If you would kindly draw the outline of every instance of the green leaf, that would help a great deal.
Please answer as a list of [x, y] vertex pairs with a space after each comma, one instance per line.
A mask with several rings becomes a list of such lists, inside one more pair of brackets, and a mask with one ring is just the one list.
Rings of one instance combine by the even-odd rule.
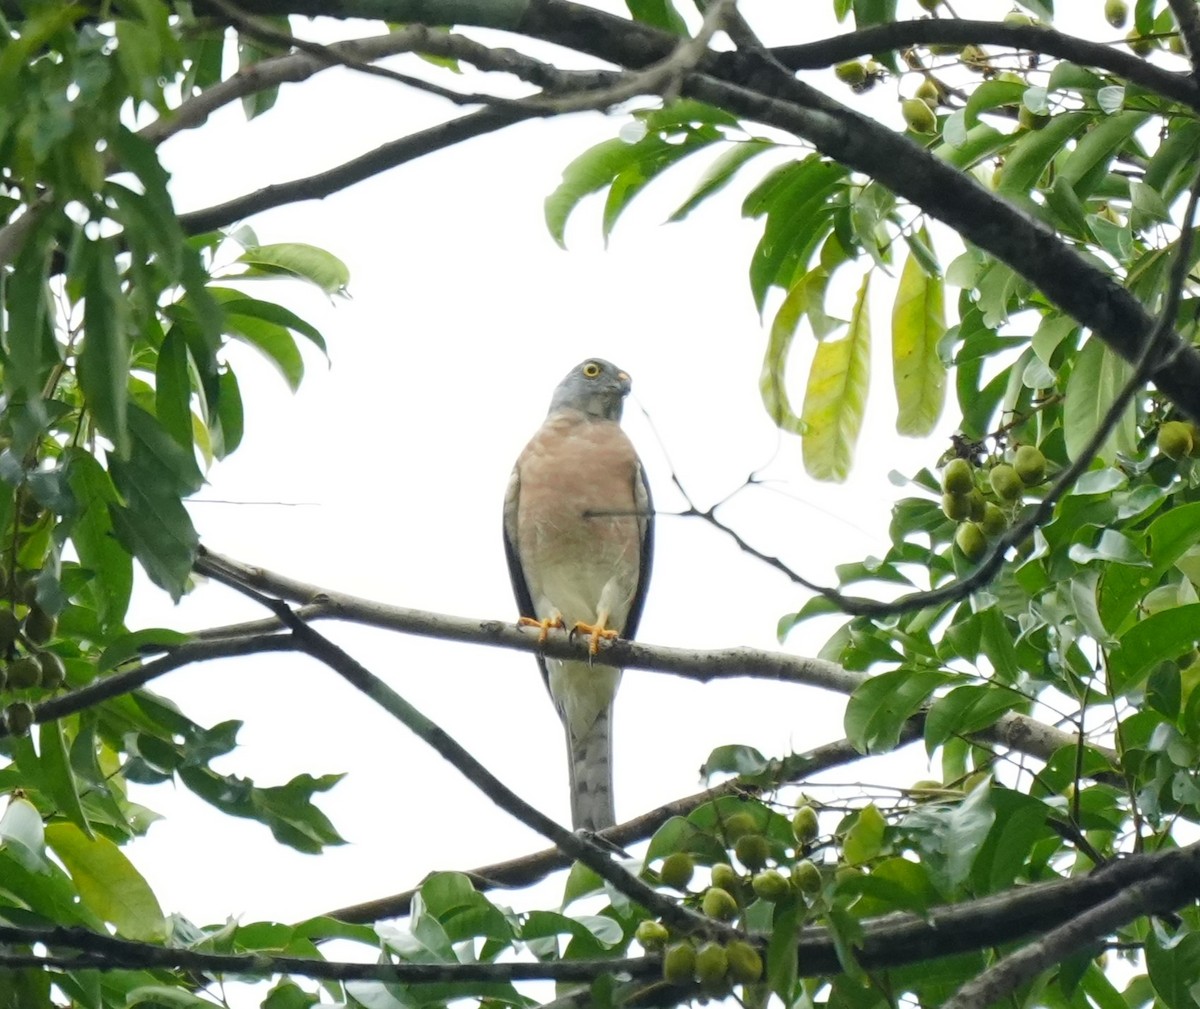
[[[944, 305], [944, 282], [941, 276], [928, 274], [915, 254], [910, 253], [903, 267], [892, 315], [893, 375], [898, 404], [897, 430], [902, 435], [925, 436], [933, 431], [944, 405], [946, 371], [939, 354], [939, 345], [946, 331]], [[928, 237], [922, 232], [921, 238], [928, 244]]]
[[859, 811], [853, 823], [847, 831], [842, 844], [842, 852], [847, 863], [851, 865], [861, 865], [870, 861], [882, 853], [886, 822], [875, 805], [871, 803]]
[[758, 155], [777, 146], [772, 141], [756, 138], [738, 142], [720, 155], [704, 173], [689, 196], [667, 219], [671, 222], [676, 222], [684, 219], [703, 202], [726, 187], [745, 164]]
[[1200, 602], [1164, 610], [1146, 617], [1135, 624], [1121, 636], [1118, 647], [1110, 652], [1108, 665], [1110, 693], [1116, 697], [1136, 688], [1147, 673], [1160, 662], [1173, 659], [1190, 649], [1200, 638]]
[[87, 837], [74, 823], [56, 822], [45, 826], [46, 842], [69, 872], [85, 906], [104, 920], [113, 924], [121, 935], [130, 939], [160, 942], [165, 935], [165, 921], [157, 900], [145, 880], [113, 842], [102, 836]]
[[688, 35], [686, 23], [679, 14], [670, 0], [626, 0], [626, 5], [634, 19], [682, 36]]
[[38, 727], [40, 760], [43, 772], [43, 779], [48, 795], [57, 806], [57, 812], [76, 826], [89, 838], [93, 836], [91, 827], [81, 805], [78, 787], [70, 764], [62, 720], [56, 720], [41, 723]]
[[1183, 934], [1175, 944], [1164, 944], [1159, 935], [1153, 932], [1147, 938], [1144, 949], [1149, 976], [1155, 991], [1168, 1009], [1193, 1009], [1196, 1004], [1196, 991], [1197, 981], [1200, 977], [1200, 933]]
[[[1100, 421], [1131, 374], [1131, 366], [1106, 347], [1098, 338], [1092, 337], [1083, 345], [1068, 379], [1064, 396], [1063, 425], [1067, 451], [1070, 459], [1078, 459], [1098, 429]], [[1098, 459], [1112, 464], [1118, 452], [1133, 455], [1137, 450], [1136, 413], [1132, 399], [1096, 455]]]
[[742, 745], [725, 745], [713, 749], [701, 768], [701, 777], [708, 781], [714, 774], [727, 773], [739, 775], [752, 775], [760, 773], [767, 767], [768, 761], [761, 752], [753, 747]]
[[936, 688], [954, 680], [953, 674], [927, 669], [901, 668], [873, 676], [855, 690], [848, 701], [844, 718], [844, 727], [847, 737], [856, 750], [864, 754], [885, 752], [896, 747], [903, 724], [916, 712]]
[[220, 374], [219, 381], [220, 392], [217, 413], [217, 433], [219, 437], [215, 439], [214, 451], [218, 458], [222, 458], [235, 451], [240, 444], [244, 433], [244, 415], [240, 389], [236, 376], [232, 370], [227, 369]]
[[304, 363], [295, 339], [287, 328], [254, 316], [226, 314], [226, 325], [230, 333], [236, 338], [259, 350], [278, 370], [293, 392], [299, 388], [304, 376]]
[[328, 358], [326, 342], [319, 330], [298, 315], [281, 305], [248, 297], [238, 291], [216, 288], [212, 288], [211, 293], [227, 314], [255, 318], [289, 329], [307, 338]]
[[77, 367], [78, 380], [89, 409], [100, 431], [110, 438], [121, 454], [127, 450], [128, 440], [126, 417], [128, 397], [129, 348], [127, 334], [127, 302], [122, 293], [116, 269], [116, 248], [110, 241], [98, 240], [89, 254], [85, 285], [84, 340]]
[[952, 806], [928, 805], [919, 807], [908, 814], [900, 826], [911, 834], [934, 883], [947, 894], [953, 892], [967, 879], [984, 840], [996, 819], [996, 813], [990, 801], [990, 788], [981, 787], [972, 791], [959, 803]]
[[44, 855], [45, 843], [45, 829], [40, 814], [30, 801], [17, 795], [9, 799], [8, 806], [0, 820], [0, 846], [19, 864], [29, 872], [44, 873], [49, 869]]
[[304, 243], [280, 243], [257, 246], [245, 250], [237, 261], [248, 265], [249, 269], [243, 277], [287, 275], [308, 281], [330, 295], [345, 295], [349, 277], [348, 268], [339, 258], [320, 248]]
[[998, 189], [1001, 194], [1011, 196], [1026, 193], [1035, 186], [1042, 174], [1056, 156], [1060, 154], [1071, 139], [1084, 130], [1093, 117], [1087, 112], [1068, 112], [1054, 116], [1046, 126], [1040, 130], [1027, 132], [1019, 139], [1006, 156]]
[[160, 346], [155, 371], [155, 415], [162, 426], [185, 451], [190, 451], [193, 445], [191, 415], [191, 403], [192, 389], [189, 367], [189, 355], [186, 337], [179, 328], [173, 328], [167, 335]]
[[969, 684], [955, 688], [935, 701], [926, 716], [925, 729], [926, 750], [930, 755], [953, 736], [972, 733], [992, 725], [1000, 716], [1023, 703], [1025, 699], [1015, 691], [997, 686]]
[[71, 489], [83, 508], [68, 521], [67, 528], [81, 564], [93, 574], [92, 584], [101, 624], [105, 629], [116, 628], [123, 623], [132, 591], [133, 574], [131, 554], [115, 538], [109, 507], [117, 504], [117, 494], [110, 478], [103, 468], [90, 454], [71, 447], [64, 454], [63, 459]]
[[1077, 143], [1058, 171], [1074, 188], [1078, 196], [1085, 198], [1093, 192], [1117, 151], [1149, 117], [1149, 113], [1140, 111], [1127, 111], [1114, 114], [1098, 121]]
[[507, 942], [513, 938], [513, 930], [504, 914], [474, 887], [469, 877], [461, 873], [451, 872], [439, 872], [429, 876], [419, 888], [425, 912], [434, 916], [453, 944], [475, 937], [485, 937]]
[[849, 472], [864, 413], [869, 384], [871, 335], [868, 296], [870, 272], [864, 278], [855, 302], [847, 334], [844, 338], [819, 342], [810, 370], [801, 418], [803, 458], [806, 470], [815, 479], [844, 481]]

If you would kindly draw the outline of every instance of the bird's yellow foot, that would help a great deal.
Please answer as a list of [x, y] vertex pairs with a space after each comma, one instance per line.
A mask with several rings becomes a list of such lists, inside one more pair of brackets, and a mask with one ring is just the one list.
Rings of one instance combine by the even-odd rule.
[[518, 627], [529, 626], [539, 628], [538, 644], [545, 644], [551, 629], [564, 629], [565, 625], [561, 616], [556, 614], [552, 617], [544, 619], [539, 619], [521, 616], [517, 623]]
[[589, 641], [589, 654], [595, 656], [599, 651], [599, 644], [601, 640], [615, 640], [619, 638], [619, 632], [613, 629], [605, 627], [603, 622], [593, 625], [580, 621], [574, 624], [570, 632], [572, 636], [576, 634], [587, 634]]

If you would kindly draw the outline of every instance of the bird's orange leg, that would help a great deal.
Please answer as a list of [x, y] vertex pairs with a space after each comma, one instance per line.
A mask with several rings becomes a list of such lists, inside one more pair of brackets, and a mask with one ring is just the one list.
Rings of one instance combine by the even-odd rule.
[[538, 644], [544, 644], [548, 638], [550, 629], [566, 629], [561, 614], [555, 612], [550, 618], [540, 619], [523, 616], [519, 617], [517, 627], [527, 626], [539, 628]]
[[572, 637], [576, 634], [587, 634], [589, 641], [589, 654], [593, 656], [598, 654], [600, 641], [604, 640], [609, 641], [618, 639], [620, 635], [617, 630], [606, 627], [608, 613], [601, 612], [598, 616], [595, 624], [589, 624], [580, 620], [573, 624], [570, 633]]

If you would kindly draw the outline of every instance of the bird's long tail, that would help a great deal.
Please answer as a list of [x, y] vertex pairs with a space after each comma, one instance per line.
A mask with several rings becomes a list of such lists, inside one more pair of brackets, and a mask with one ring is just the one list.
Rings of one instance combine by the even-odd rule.
[[599, 714], [589, 727], [580, 734], [573, 733], [568, 722], [566, 731], [570, 771], [571, 809], [573, 828], [598, 832], [616, 823], [613, 796], [611, 724], [613, 707], [611, 702]]

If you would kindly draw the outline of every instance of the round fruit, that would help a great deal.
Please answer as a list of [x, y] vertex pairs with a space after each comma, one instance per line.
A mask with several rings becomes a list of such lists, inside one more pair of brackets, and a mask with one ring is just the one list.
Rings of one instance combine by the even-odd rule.
[[12, 689], [23, 689], [35, 686], [40, 682], [41, 674], [41, 667], [37, 659], [32, 656], [23, 656], [10, 663], [7, 670], [7, 686]]
[[685, 890], [694, 873], [694, 863], [692, 858], [689, 854], [682, 852], [676, 852], [665, 858], [660, 869], [660, 878], [663, 884], [678, 890]]
[[28, 703], [19, 701], [9, 704], [4, 710], [4, 723], [9, 735], [18, 736], [26, 734], [34, 721], [33, 709]]
[[868, 76], [864, 64], [856, 60], [850, 60], [837, 65], [834, 71], [837, 78], [843, 82], [853, 87], [863, 84]]
[[38, 645], [46, 644], [53, 636], [57, 625], [56, 619], [36, 605], [31, 607], [24, 620], [23, 629], [25, 637], [31, 642]]
[[791, 871], [792, 882], [801, 892], [812, 895], [820, 891], [822, 883], [821, 872], [811, 860], [803, 859], [794, 864]]
[[925, 10], [931, 12], [935, 11], [941, 4], [942, 0], [918, 0], [919, 5]]
[[1043, 453], [1033, 445], [1021, 445], [1015, 452], [1013, 465], [1019, 478], [1027, 486], [1034, 486], [1040, 484], [1045, 479], [1046, 471], [1046, 459]]
[[966, 497], [966, 501], [968, 506], [970, 519], [977, 522], [982, 519], [986, 508], [986, 500], [980, 490], [974, 488]]
[[985, 535], [989, 538], [993, 538], [1003, 533], [1007, 529], [1008, 521], [1002, 509], [989, 501], [985, 507], [984, 514], [979, 524]]
[[835, 880], [838, 884], [842, 884], [850, 880], [858, 878], [865, 875], [865, 871], [857, 866], [845, 864], [839, 866], [835, 871], [834, 876]]
[[705, 943], [697, 950], [695, 958], [695, 976], [707, 993], [716, 994], [724, 991], [727, 986], [725, 980], [728, 969], [728, 958], [725, 948], [716, 942], [710, 941]]
[[947, 518], [957, 522], [968, 518], [970, 513], [970, 503], [967, 497], [947, 493], [942, 495], [942, 509]]
[[931, 77], [925, 77], [915, 91], [915, 96], [925, 102], [932, 109], [936, 109], [941, 102], [941, 91], [935, 79]]
[[713, 886], [728, 891], [732, 893], [739, 887], [740, 877], [729, 863], [717, 863], [711, 869], [711, 881]]
[[928, 802], [944, 797], [945, 789], [942, 782], [930, 779], [922, 779], [913, 783], [909, 790], [910, 796], [918, 802]]
[[1005, 14], [1003, 18], [1003, 23], [1012, 26], [1031, 26], [1036, 24], [1036, 20], [1029, 15], [1019, 11], [1014, 10]]
[[970, 70], [981, 74], [990, 71], [991, 67], [987, 54], [979, 47], [975, 45], [966, 45], [961, 52], [961, 59]]
[[1049, 123], [1051, 116], [1047, 113], [1038, 113], [1021, 104], [1018, 109], [1017, 121], [1019, 126], [1025, 129], [1036, 131], [1041, 129]]
[[975, 562], [981, 559], [986, 552], [987, 548], [986, 537], [980, 525], [974, 522], [967, 522], [960, 525], [955, 532], [955, 542], [960, 550], [969, 561]]
[[661, 922], [648, 920], [641, 921], [635, 931], [635, 939], [647, 950], [655, 950], [663, 948], [669, 936], [669, 931]]
[[727, 841], [734, 842], [743, 836], [758, 832], [758, 825], [755, 819], [750, 813], [741, 812], [730, 815], [723, 821], [723, 833]]
[[760, 834], [748, 834], [738, 839], [734, 852], [739, 861], [749, 869], [753, 871], [764, 867], [770, 854], [770, 849], [766, 838]]
[[1135, 28], [1129, 31], [1126, 36], [1126, 43], [1135, 54], [1141, 56], [1146, 56], [1154, 51], [1155, 45], [1154, 40], [1143, 37]]
[[1019, 500], [1023, 495], [1025, 485], [1019, 476], [1014, 466], [1004, 463], [1000, 463], [992, 468], [989, 474], [989, 482], [995, 494], [1002, 500], [1010, 502]]
[[942, 478], [942, 488], [944, 492], [958, 496], [964, 496], [975, 489], [972, 465], [966, 459], [954, 458], [944, 468]]
[[1127, 22], [1129, 11], [1126, 0], [1106, 0], [1104, 7], [1104, 17], [1110, 26], [1117, 29], [1123, 28]]
[[678, 985], [689, 984], [693, 981], [696, 955], [695, 950], [691, 943], [685, 941], [674, 944], [667, 949], [663, 958], [663, 977], [667, 982]]
[[746, 984], [755, 982], [762, 976], [763, 968], [762, 958], [757, 949], [749, 943], [741, 940], [734, 940], [727, 945], [726, 950], [728, 965], [728, 975], [735, 982]]
[[819, 835], [819, 824], [817, 812], [811, 805], [803, 805], [798, 808], [792, 819], [792, 831], [798, 842], [805, 845], [810, 843]]
[[790, 894], [791, 888], [788, 879], [775, 869], [767, 869], [754, 876], [752, 880], [752, 889], [759, 898], [772, 903], [776, 903], [783, 900]]
[[715, 886], [706, 890], [703, 896], [701, 907], [704, 914], [708, 917], [723, 921], [729, 920], [736, 916], [738, 909], [737, 902], [729, 891]]
[[926, 102], [920, 98], [914, 97], [905, 99], [901, 103], [901, 112], [907, 127], [914, 132], [924, 134], [932, 134], [936, 132], [937, 126], [936, 118], [932, 110]]
[[15, 641], [20, 629], [20, 621], [10, 609], [0, 609], [0, 651], [7, 651]]
[[1156, 439], [1156, 444], [1160, 452], [1172, 459], [1177, 460], [1189, 454], [1193, 448], [1193, 442], [1191, 430], [1188, 424], [1180, 421], [1168, 421], [1159, 428]]
[[62, 659], [56, 654], [51, 652], [41, 652], [36, 655], [36, 659], [40, 668], [39, 685], [45, 689], [55, 689], [63, 684], [66, 674], [65, 666]]

